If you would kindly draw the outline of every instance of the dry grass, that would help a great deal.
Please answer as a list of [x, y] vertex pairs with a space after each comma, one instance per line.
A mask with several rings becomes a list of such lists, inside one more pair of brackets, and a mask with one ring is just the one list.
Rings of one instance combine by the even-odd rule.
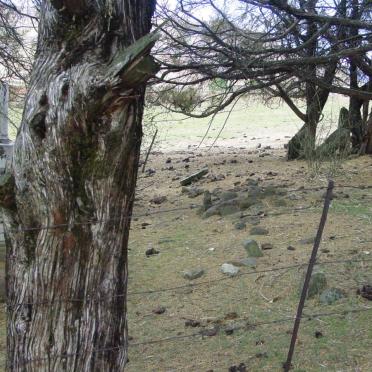
[[[150, 294], [129, 295], [128, 314], [131, 340], [129, 372], [148, 371], [227, 371], [228, 367], [244, 362], [250, 371], [280, 371], [288, 349], [292, 322], [286, 322], [239, 329], [227, 336], [222, 330], [212, 337], [194, 337], [143, 345], [145, 341], [190, 334], [202, 329], [185, 327], [185, 319], [199, 320], [205, 328], [247, 322], [254, 324], [294, 316], [298, 300], [298, 289], [303, 273], [299, 268], [258, 274], [246, 275], [251, 269], [241, 269], [242, 276], [227, 279], [220, 271], [220, 265], [228, 260], [246, 257], [241, 241], [249, 237], [249, 224], [246, 230], [235, 230], [233, 223], [237, 220], [236, 216], [221, 218], [215, 216], [202, 221], [194, 209], [144, 216], [134, 220], [130, 240], [130, 264], [129, 293], [179, 286], [184, 288]], [[135, 214], [164, 209], [183, 207], [201, 203], [202, 195], [192, 200], [182, 193], [178, 180], [170, 180], [178, 173], [184, 175], [208, 165], [210, 173], [227, 175], [221, 182], [202, 181], [197, 185], [211, 191], [215, 188], [232, 189], [235, 182], [242, 181], [249, 177], [260, 180], [261, 185], [275, 184], [291, 189], [326, 185], [326, 180], [320, 178], [308, 180], [304, 162], [286, 162], [281, 151], [270, 151], [270, 156], [259, 158], [257, 152], [226, 150], [225, 153], [209, 153], [199, 157], [184, 153], [152, 155], [149, 166], [158, 170], [153, 177], [140, 177], [138, 193]], [[342, 316], [322, 317], [303, 321], [294, 360], [294, 371], [372, 371], [370, 311]], [[256, 237], [260, 243], [271, 242], [275, 247], [258, 260], [257, 271], [307, 262], [312, 245], [299, 245], [300, 239], [314, 236], [319, 221], [324, 190], [316, 191], [288, 193], [285, 199], [288, 206], [277, 207], [275, 199], [265, 199], [268, 215], [262, 218], [260, 225], [270, 230], [270, 236]], [[354, 189], [337, 189], [322, 242], [320, 261], [368, 258], [372, 236], [370, 220], [372, 213], [370, 205], [371, 191]], [[349, 296], [333, 305], [321, 306], [317, 298], [307, 301], [305, 314], [339, 311], [372, 305], [356, 295], [357, 286], [368, 279], [370, 268], [368, 263], [344, 263], [324, 266], [330, 285], [344, 289]], [[372, 184], [370, 157], [364, 157], [346, 162], [342, 174], [336, 178], [336, 184]], [[207, 273], [194, 283], [204, 283], [191, 288], [181, 274], [184, 269], [203, 267]], [[5, 322], [3, 312], [0, 319], [0, 347], [5, 351]], [[153, 206], [149, 201], [154, 195], [166, 195], [169, 200], [160, 206]], [[144, 253], [150, 244], [160, 251], [159, 255], [147, 258]], [[157, 315], [151, 311], [162, 305], [166, 308], [165, 314]], [[181, 160], [191, 155], [189, 171]], [[175, 166], [176, 171], [160, 170], [169, 165]], [[289, 194], [299, 195], [300, 200], [290, 200]], [[165, 165], [165, 158], [172, 156], [172, 163]], [[323, 337], [315, 338], [316, 331], [322, 332]], [[279, 174], [275, 177], [268, 175], [269, 170]], [[144, 229], [140, 228], [143, 222], [151, 223]], [[288, 245], [294, 246], [297, 250], [287, 251]], [[236, 313], [238, 318], [231, 320], [231, 313]], [[229, 163], [231, 159], [237, 160], [236, 164]]]

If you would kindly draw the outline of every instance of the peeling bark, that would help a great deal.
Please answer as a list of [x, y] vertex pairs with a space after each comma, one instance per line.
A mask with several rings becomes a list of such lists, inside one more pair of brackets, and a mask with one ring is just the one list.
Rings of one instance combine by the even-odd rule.
[[[5, 209], [7, 253], [7, 286], [8, 324], [7, 369], [14, 371], [123, 371], [127, 359], [126, 289], [127, 285], [127, 243], [133, 202], [142, 132], [141, 125], [146, 80], [156, 72], [156, 66], [148, 55], [156, 39], [155, 35], [149, 34], [155, 1], [143, 0], [70, 1], [66, 0], [43, 1], [36, 59], [26, 100], [21, 127], [15, 143], [12, 174], [6, 183], [13, 182], [11, 190], [1, 187], [1, 204]], [[60, 225], [54, 228], [42, 227]]]

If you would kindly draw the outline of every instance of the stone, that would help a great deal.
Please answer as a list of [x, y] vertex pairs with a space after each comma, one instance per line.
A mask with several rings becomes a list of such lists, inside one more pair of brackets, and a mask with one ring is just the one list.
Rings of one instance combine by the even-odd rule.
[[297, 249], [296, 248], [290, 245], [290, 246], [287, 247], [287, 250], [293, 251]]
[[188, 318], [185, 322], [185, 327], [191, 327], [196, 328], [194, 327], [199, 327], [201, 326], [201, 322], [197, 320], [189, 319]]
[[183, 272], [182, 274], [184, 279], [190, 280], [194, 280], [198, 278], [199, 278], [204, 275], [205, 271], [203, 269], [199, 268], [195, 269], [189, 270]]
[[249, 196], [247, 197], [240, 197], [237, 201], [238, 205], [241, 210], [244, 210], [252, 206], [256, 203], [257, 203], [257, 199]]
[[227, 192], [223, 192], [220, 196], [220, 197], [222, 201], [226, 201], [237, 198], [238, 196], [239, 195], [235, 192], [231, 191], [225, 191]]
[[256, 241], [251, 239], [249, 239], [245, 241], [244, 242], [243, 244], [249, 258], [250, 257], [262, 257], [263, 255], [263, 253], [261, 249]]
[[326, 305], [330, 305], [334, 303], [340, 299], [345, 297], [345, 295], [343, 291], [337, 288], [330, 288], [325, 290], [324, 290], [321, 294], [319, 299], [322, 304]]
[[239, 221], [235, 223], [234, 226], [236, 230], [242, 230], [246, 228], [246, 223], [243, 222], [243, 221]]
[[[327, 285], [327, 281], [325, 273], [321, 271], [314, 271], [312, 275], [310, 281], [308, 290], [307, 294], [307, 298], [312, 298], [321, 293], [325, 290]], [[304, 278], [302, 279], [301, 285], [299, 289], [299, 293], [301, 294], [304, 282]], [[305, 277], [306, 273], [304, 276]]]
[[246, 258], [237, 260], [232, 260], [227, 263], [229, 263], [235, 266], [240, 267], [247, 267], [254, 268], [257, 266], [257, 262], [256, 258], [252, 257], [250, 257]]
[[265, 243], [261, 244], [261, 249], [264, 250], [270, 250], [274, 248], [272, 244], [270, 243]]
[[270, 232], [266, 229], [259, 226], [255, 226], [250, 229], [250, 234], [253, 235], [268, 235], [269, 233]]
[[203, 207], [204, 211], [205, 211], [211, 207], [212, 207], [212, 204], [211, 195], [209, 191], [205, 191], [204, 193], [203, 200]]
[[228, 263], [224, 263], [223, 265], [222, 263], [221, 269], [222, 273], [226, 274], [227, 275], [232, 277], [237, 275], [239, 272], [239, 268], [234, 266], [234, 265]]
[[219, 213], [222, 217], [236, 213], [240, 211], [238, 205], [230, 203], [224, 202], [225, 203], [221, 203], [218, 208], [219, 209]]
[[188, 187], [184, 186], [181, 191], [183, 194], [187, 194], [190, 198], [194, 198], [204, 193], [204, 189], [195, 187]]
[[180, 181], [181, 186], [186, 186], [200, 179], [209, 172], [208, 168], [205, 168], [187, 177]]
[[152, 313], [155, 314], [159, 315], [164, 313], [166, 312], [166, 308], [164, 306], [160, 306], [152, 310]]
[[149, 257], [153, 255], [158, 255], [160, 252], [155, 249], [156, 248], [151, 247], [147, 249], [145, 253], [146, 257]]
[[161, 204], [167, 200], [167, 197], [165, 196], [159, 196], [152, 198], [150, 201], [150, 203], [159, 205], [160, 204]]

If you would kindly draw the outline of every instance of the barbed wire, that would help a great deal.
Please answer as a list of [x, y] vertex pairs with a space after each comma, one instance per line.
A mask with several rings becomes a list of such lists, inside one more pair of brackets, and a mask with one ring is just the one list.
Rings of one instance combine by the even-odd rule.
[[[234, 277], [230, 277], [228, 276], [220, 278], [211, 279], [207, 281], [203, 281], [196, 283], [191, 283], [170, 287], [151, 290], [140, 291], [120, 293], [112, 296], [103, 296], [99, 298], [88, 296], [90, 295], [80, 298], [61, 299], [51, 300], [44, 300], [33, 302], [25, 302], [12, 304], [7, 302], [6, 306], [9, 308], [14, 308], [22, 306], [32, 306], [49, 305], [57, 303], [76, 302], [84, 302], [88, 303], [95, 302], [104, 302], [111, 299], [134, 296], [135, 295], [139, 295], [159, 293], [173, 291], [187, 288], [189, 289], [215, 283], [238, 279], [244, 276], [274, 272], [307, 266], [309, 263], [303, 263], [273, 268], [258, 270], [254, 270], [239, 274]], [[371, 262], [372, 258], [370, 259], [357, 259], [321, 261], [316, 263], [318, 265], [322, 265], [343, 263], [364, 262]]]
[[[191, 339], [195, 337], [200, 337], [203, 339], [207, 339], [216, 335], [218, 332], [209, 333], [210, 329], [203, 329], [203, 330], [189, 334], [176, 335], [158, 339], [147, 340], [140, 342], [129, 342], [128, 344], [129, 348], [134, 347], [152, 345], [167, 342], [172, 342], [182, 340]], [[123, 346], [114, 346], [116, 347], [111, 347], [95, 349], [83, 352], [69, 353], [49, 355], [46, 357], [41, 357], [29, 359], [22, 362], [17, 365], [18, 367], [37, 362], [49, 361], [52, 359], [65, 359], [91, 353], [96, 354], [110, 352], [119, 352], [127, 349]], [[371, 311], [372, 307], [361, 307], [363, 308], [347, 309], [348, 310], [309, 314], [305, 314], [301, 317], [309, 320], [332, 316], [344, 316], [350, 314], [356, 314]], [[297, 318], [295, 317], [286, 317], [265, 321], [250, 323], [248, 318], [239, 319], [239, 321], [247, 321], [246, 328], [251, 329], [267, 325], [277, 324], [281, 323], [292, 322]]]

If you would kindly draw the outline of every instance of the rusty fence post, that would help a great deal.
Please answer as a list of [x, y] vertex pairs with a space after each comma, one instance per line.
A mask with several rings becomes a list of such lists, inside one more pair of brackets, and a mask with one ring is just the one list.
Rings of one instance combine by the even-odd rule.
[[334, 182], [331, 180], [329, 180], [328, 186], [325, 198], [323, 210], [317, 233], [308, 266], [303, 287], [300, 299], [294, 324], [290, 346], [287, 357], [287, 359], [283, 366], [285, 372], [287, 372], [291, 369], [292, 363], [292, 358], [294, 353], [296, 341], [304, 307], [307, 294], [311, 277], [316, 260], [317, 253], [319, 248], [329, 209], [330, 204], [332, 197], [332, 193], [334, 186]]

